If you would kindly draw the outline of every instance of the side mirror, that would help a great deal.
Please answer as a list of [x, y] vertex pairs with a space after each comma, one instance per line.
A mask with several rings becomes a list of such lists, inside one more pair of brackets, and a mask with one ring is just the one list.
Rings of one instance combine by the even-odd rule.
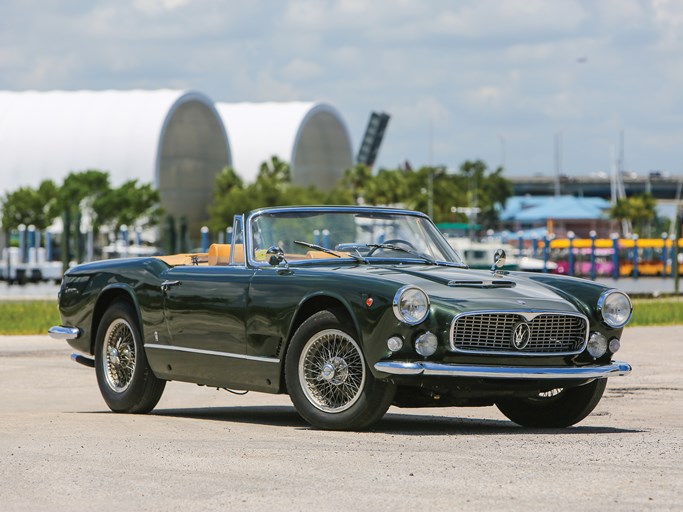
[[285, 260], [284, 255], [284, 251], [280, 247], [276, 246], [272, 246], [266, 250], [266, 254], [268, 262], [271, 266], [278, 266]]
[[496, 270], [501, 268], [505, 265], [506, 261], [506, 252], [502, 249], [497, 249], [494, 255], [494, 260], [493, 264], [491, 268], [491, 272], [495, 272]]

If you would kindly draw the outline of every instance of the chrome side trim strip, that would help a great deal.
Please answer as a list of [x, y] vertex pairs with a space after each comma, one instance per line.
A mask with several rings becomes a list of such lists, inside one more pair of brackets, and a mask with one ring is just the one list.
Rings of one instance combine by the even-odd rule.
[[54, 326], [48, 329], [48, 333], [49, 337], [59, 340], [67, 340], [76, 339], [80, 337], [81, 333], [80, 329], [75, 327], [58, 326]]
[[606, 365], [592, 365], [580, 367], [517, 367], [465, 365], [423, 362], [380, 361], [374, 365], [375, 370], [394, 375], [412, 375], [458, 377], [511, 379], [594, 379], [628, 375], [631, 371], [631, 366], [627, 363], [620, 361], [614, 361]]
[[[587, 345], [590, 331], [590, 323], [588, 319], [585, 315], [579, 313], [529, 309], [531, 310], [483, 310], [471, 311], [457, 314], [451, 322], [449, 333], [449, 351], [467, 354], [499, 355], [530, 356], [558, 356], [577, 355], [584, 351]], [[515, 314], [521, 316], [528, 322], [542, 315], [565, 316], [572, 316], [580, 318], [585, 321], [586, 328], [582, 345], [576, 351], [564, 352], [528, 352], [512, 350], [504, 351], [471, 350], [455, 347], [454, 338], [455, 325], [458, 319], [467, 316], [483, 315], [484, 314]]]
[[216, 356], [255, 361], [273, 363], [279, 363], [280, 359], [246, 355], [247, 354], [239, 354], [217, 351], [197, 349], [192, 348], [157, 344], [144, 344], [145, 349], [156, 349], [177, 351], [191, 353], [206, 355]]

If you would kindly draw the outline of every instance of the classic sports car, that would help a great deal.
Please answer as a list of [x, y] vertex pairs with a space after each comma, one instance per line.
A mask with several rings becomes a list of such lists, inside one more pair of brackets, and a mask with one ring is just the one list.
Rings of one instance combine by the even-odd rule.
[[102, 261], [75, 266], [65, 274], [58, 297], [62, 324], [49, 329], [52, 337], [65, 340], [80, 353], [71, 358], [95, 368], [99, 387], [107, 405], [115, 412], [144, 413], [154, 409], [168, 380], [225, 388], [289, 394], [299, 414], [312, 425], [327, 429], [363, 429], [380, 420], [391, 404], [401, 407], [496, 405], [512, 422], [531, 427], [567, 427], [584, 419], [600, 401], [608, 377], [629, 374], [629, 364], [611, 360], [632, 310], [628, 295], [589, 281], [554, 275], [501, 271], [505, 253], [498, 253], [491, 270], [470, 271], [425, 214], [388, 208], [352, 207], [286, 207], [255, 210], [235, 217], [231, 244], [213, 244], [206, 253]]

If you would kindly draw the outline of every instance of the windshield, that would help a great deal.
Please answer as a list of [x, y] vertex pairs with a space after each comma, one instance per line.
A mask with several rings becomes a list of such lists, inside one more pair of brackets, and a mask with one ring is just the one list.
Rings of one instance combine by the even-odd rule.
[[461, 259], [449, 245], [430, 220], [421, 216], [392, 212], [371, 211], [361, 212], [356, 210], [342, 211], [320, 211], [303, 209], [296, 211], [266, 211], [251, 218], [251, 234], [253, 238], [251, 257], [256, 262], [267, 262], [266, 251], [271, 247], [276, 246], [282, 249], [286, 260], [290, 263], [305, 261], [329, 259], [351, 259], [366, 263], [382, 260], [417, 260], [429, 263], [448, 263], [464, 265]]

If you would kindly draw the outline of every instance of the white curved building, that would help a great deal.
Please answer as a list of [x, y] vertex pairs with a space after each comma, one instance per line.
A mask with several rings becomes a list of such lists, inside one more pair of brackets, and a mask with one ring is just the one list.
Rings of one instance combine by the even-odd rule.
[[231, 162], [229, 145], [224, 128], [212, 101], [201, 93], [185, 91], [165, 90], [148, 91], [144, 90], [120, 91], [100, 91], [0, 92], [0, 194], [25, 185], [35, 186], [44, 179], [62, 180], [69, 172], [96, 169], [109, 171], [113, 185], [119, 185], [127, 180], [136, 179], [143, 183], [153, 182], [160, 190], [162, 206], [170, 215], [187, 216], [189, 223], [195, 225], [206, 218], [205, 207], [210, 200], [216, 174]]
[[199, 92], [170, 90], [141, 90], [109, 91], [0, 91], [0, 196], [21, 186], [35, 186], [47, 178], [59, 183], [69, 172], [93, 169], [108, 171], [115, 186], [131, 179], [154, 184], [160, 191], [162, 206], [169, 215], [188, 217], [191, 233], [198, 233], [200, 225], [207, 219], [207, 205], [211, 203], [216, 174], [229, 164], [248, 182], [254, 180], [261, 164], [275, 155], [291, 164], [293, 182], [330, 189], [353, 163], [353, 153], [348, 129], [338, 112], [329, 105], [311, 102], [214, 104], [212, 100]]
[[324, 190], [332, 188], [343, 175], [343, 171], [353, 166], [353, 151], [348, 128], [337, 110], [328, 104], [311, 102], [300, 102], [278, 103], [217, 103], [216, 107], [224, 123], [232, 147], [232, 161], [235, 171], [248, 182], [256, 178], [261, 164], [275, 155], [290, 164], [293, 182], [302, 185], [314, 185]]

